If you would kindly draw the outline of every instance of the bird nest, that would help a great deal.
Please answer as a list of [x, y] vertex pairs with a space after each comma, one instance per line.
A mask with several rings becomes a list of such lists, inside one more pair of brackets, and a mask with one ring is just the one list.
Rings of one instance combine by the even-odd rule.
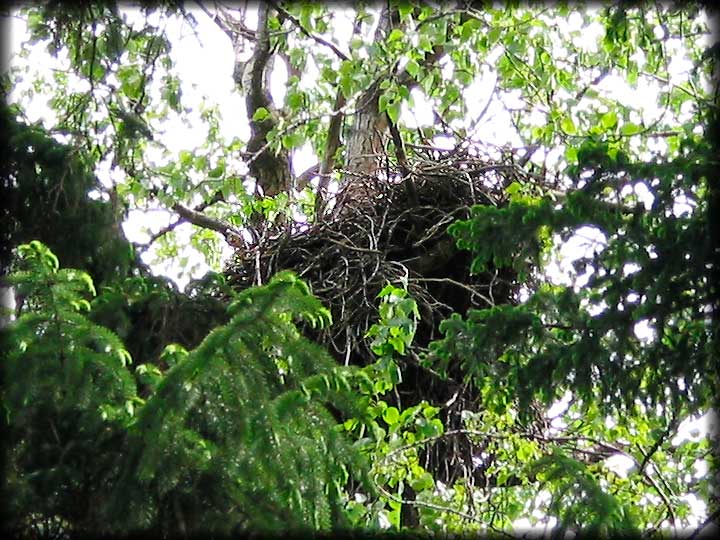
[[406, 283], [409, 294], [417, 302], [422, 318], [416, 341], [420, 349], [436, 338], [438, 323], [453, 312], [463, 313], [470, 307], [480, 308], [509, 302], [514, 293], [515, 277], [509, 269], [498, 269], [479, 275], [469, 275], [471, 253], [458, 250], [446, 227], [455, 221], [468, 218], [473, 205], [503, 206], [506, 202], [505, 189], [509, 183], [527, 174], [512, 162], [511, 156], [493, 162], [467, 146], [448, 150], [428, 149], [413, 156], [411, 173], [404, 179], [388, 159], [386, 168], [377, 175], [355, 175], [335, 197], [336, 205], [325, 220], [262, 240], [250, 249], [239, 249], [226, 268], [229, 283], [238, 290], [263, 283], [280, 270], [291, 269], [304, 279], [332, 313], [334, 323], [317, 337], [345, 362], [364, 363], [373, 359], [365, 334], [378, 319], [378, 292], [389, 283]]
[[494, 161], [467, 144], [451, 150], [416, 147], [403, 169], [386, 159], [386, 167], [379, 174], [346, 176], [346, 188], [337, 194], [335, 206], [329, 216], [321, 221], [261, 242], [249, 250], [238, 250], [225, 272], [232, 287], [242, 289], [265, 282], [278, 271], [289, 268], [303, 278], [332, 314], [333, 324], [311, 336], [330, 350], [341, 363], [363, 365], [376, 361], [366, 332], [379, 318], [379, 293], [385, 285], [406, 283], [409, 295], [416, 301], [421, 317], [413, 344], [400, 362], [403, 378], [395, 393], [396, 406], [411, 405], [424, 399], [435, 404], [453, 403], [453, 411], [447, 410], [446, 421], [463, 409], [472, 409], [476, 397], [461, 381], [462, 377], [440, 378], [419, 362], [430, 341], [440, 337], [438, 323], [453, 313], [464, 314], [470, 308], [481, 308], [511, 302], [516, 295], [517, 279], [510, 268], [495, 268], [478, 275], [470, 275], [471, 253], [456, 248], [446, 228], [455, 221], [468, 218], [473, 205], [503, 206], [507, 203], [505, 189], [511, 182], [527, 178], [527, 173], [513, 162], [511, 153]]

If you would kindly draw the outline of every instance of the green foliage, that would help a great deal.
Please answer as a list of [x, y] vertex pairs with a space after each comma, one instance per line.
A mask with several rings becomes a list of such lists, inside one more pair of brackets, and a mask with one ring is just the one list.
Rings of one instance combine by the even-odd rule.
[[[498, 144], [491, 119], [497, 118], [503, 101], [521, 100], [524, 106], [508, 105], [509, 116], [499, 122], [512, 124], [519, 134], [519, 146], [537, 145], [562, 152], [570, 166], [587, 136], [607, 142], [634, 157], [657, 146], [658, 140], [647, 136], [658, 133], [672, 154], [677, 151], [682, 137], [698, 137], [687, 111], [710, 104], [703, 87], [711, 63], [701, 57], [708, 25], [696, 8], [673, 9], [662, 5], [579, 6], [535, 7], [516, 4], [455, 9], [450, 6], [420, 6], [400, 2], [388, 4], [395, 13], [392, 24], [382, 39], [371, 38], [381, 12], [361, 5], [354, 10], [357, 30], [335, 54], [318, 40], [333, 42], [334, 23], [344, 15], [328, 6], [292, 4], [283, 7], [292, 18], [269, 13], [272, 49], [289, 63], [287, 87], [277, 127], [267, 136], [271, 146], [299, 151], [305, 141], [321, 157], [327, 141], [327, 128], [339, 89], [350, 105], [378, 81], [378, 107], [396, 121], [405, 141], [424, 145], [438, 135], [478, 136], [491, 146]], [[57, 126], [97, 161], [107, 158], [128, 174], [117, 185], [121, 201], [140, 206], [154, 197], [169, 208], [177, 201], [189, 206], [201, 198], [207, 203], [220, 190], [226, 199], [247, 197], [241, 179], [246, 173], [237, 156], [243, 152], [244, 140], [223, 136], [223, 111], [206, 96], [190, 97], [189, 86], [178, 77], [171, 55], [172, 41], [164, 29], [180, 22], [194, 30], [199, 27], [194, 14], [175, 2], [141, 6], [134, 18], [115, 2], [63, 11], [55, 1], [23, 9], [33, 45], [46, 48], [51, 55], [65, 58], [51, 81], [36, 80], [25, 96], [53, 94], [49, 105], [58, 113]], [[191, 123], [205, 135], [198, 147], [171, 151], [148, 134], [161, 132], [164, 119]], [[638, 106], [611, 94], [606, 76], [628, 82], [631, 96], [657, 84], [656, 113], [646, 114]], [[251, 213], [245, 200], [237, 204], [213, 205], [212, 214], [236, 225], [245, 223]], [[444, 121], [409, 128], [407, 115], [422, 99]], [[487, 109], [480, 113], [463, 91], [495, 77]], [[162, 238], [169, 245], [162, 258], [178, 258], [177, 239], [172, 231]], [[678, 78], [674, 61], [695, 63]], [[90, 84], [81, 91], [70, 86], [71, 75]], [[258, 121], [271, 113], [264, 106], [253, 111]], [[308, 79], [308, 64], [318, 67], [317, 80]], [[218, 269], [211, 253], [204, 251], [208, 263]], [[234, 115], [227, 113], [224, 120], [236, 124]], [[24, 74], [19, 70], [14, 80], [21, 81]], [[185, 161], [187, 154], [198, 160]]]
[[[708, 145], [687, 143], [682, 154], [674, 158], [637, 163], [609, 155], [604, 145], [582, 147], [574, 174], [575, 187], [562, 197], [517, 198], [504, 208], [474, 207], [471, 219], [450, 226], [459, 246], [473, 251], [473, 271], [509, 264], [527, 277], [528, 296], [514, 303], [453, 315], [439, 326], [446, 337], [432, 344], [426, 362], [442, 372], [459, 361], [468, 380], [480, 390], [487, 415], [516, 414], [525, 438], [571, 445], [563, 452], [586, 452], [573, 458], [546, 448], [526, 482], [542, 481], [550, 491], [553, 501], [545, 510], [558, 518], [561, 528], [587, 527], [595, 535], [614, 535], [687, 516], [676, 494], [702, 491], [683, 464], [704, 457], [704, 451], [668, 443], [681, 418], [706, 411], [713, 404], [712, 339], [708, 292], [712, 253], [706, 196], [714, 161]], [[573, 284], [558, 285], [548, 271], [547, 240], [566, 241], [589, 236], [590, 248], [573, 256]], [[570, 390], [573, 404], [562, 417], [568, 424], [563, 435], [532, 435], [539, 405], [550, 406]], [[630, 476], [614, 477], [608, 486], [607, 469], [587, 464], [587, 451], [601, 459], [620, 454], [635, 463]], [[645, 500], [641, 478], [653, 486], [660, 498], [629, 515], [630, 509]], [[498, 459], [498, 450], [486, 453]], [[645, 468], [654, 462], [652, 475]]]
[[631, 515], [631, 509], [620, 505], [616, 498], [604, 491], [599, 485], [596, 478], [588, 471], [586, 465], [565, 455], [559, 450], [550, 455], [538, 460], [534, 464], [538, 471], [539, 479], [553, 485], [553, 499], [550, 505], [550, 510], [561, 518], [562, 531], [572, 527], [583, 527], [585, 533], [594, 537], [615, 538], [622, 535], [635, 536], [639, 531], [635, 528]]
[[178, 291], [174, 283], [166, 278], [155, 276], [133, 276], [106, 286], [102, 286], [98, 295], [92, 302], [91, 318], [95, 322], [111, 329], [124, 340], [133, 357], [146, 362], [156, 362], [167, 345], [175, 343], [187, 348], [192, 348], [198, 345], [212, 328], [227, 321], [226, 303], [221, 299], [232, 294], [222, 275], [209, 273], [202, 278], [189, 283], [184, 294]]
[[[278, 274], [267, 286], [242, 292], [229, 306], [230, 322], [213, 330], [194, 351], [187, 351], [179, 345], [168, 346], [161, 358], [169, 367], [166, 372], [151, 364], [141, 364], [135, 372], [149, 394], [145, 400], [136, 395], [136, 381], [129, 369], [130, 356], [117, 336], [85, 316], [92, 306], [83, 296], [95, 293], [90, 277], [82, 271], [60, 269], [57, 258], [40, 241], [19, 247], [19, 271], [10, 278], [25, 299], [20, 318], [11, 327], [7, 343], [9, 352], [3, 363], [3, 379], [10, 382], [3, 391], [3, 407], [11, 428], [11, 483], [9, 488], [25, 495], [15, 500], [15, 511], [63, 517], [74, 529], [118, 531], [161, 526], [165, 532], [180, 529], [229, 531], [234, 526], [256, 529], [302, 528], [325, 529], [346, 524], [344, 487], [351, 474], [361, 480], [364, 460], [353, 448], [330, 410], [358, 415], [351, 370], [337, 367], [328, 353], [301, 336], [295, 324], [301, 320], [318, 327], [331, 323], [329, 313], [310, 293], [308, 287], [289, 272]], [[72, 501], [92, 489], [104, 503], [88, 508], [72, 509]], [[105, 478], [101, 484], [93, 485], [91, 478]], [[176, 517], [169, 521], [164, 517], [168, 510]]]
[[[509, 269], [522, 293], [512, 303], [453, 314], [439, 326], [443, 337], [431, 344], [421, 364], [453, 385], [472, 387], [473, 401], [401, 403], [399, 392], [419, 319], [417, 306], [404, 289], [389, 285], [381, 293], [380, 317], [367, 334], [378, 361], [359, 370], [337, 366], [325, 350], [305, 338], [298, 327], [329, 325], [329, 315], [298, 278], [289, 272], [237, 296], [218, 274], [209, 274], [180, 293], [167, 278], [148, 277], [119, 230], [126, 210], [181, 203], [240, 229], [256, 214], [277, 223], [316, 207], [310, 191], [257, 200], [246, 191], [246, 142], [224, 136], [223, 110], [193, 90], [175, 72], [166, 28], [181, 20], [199, 29], [181, 3], [143, 4], [134, 18], [114, 3], [69, 8], [54, 1], [21, 9], [31, 36], [23, 60], [35, 45], [58, 61], [48, 76], [13, 67], [14, 102], [46, 98], [57, 119], [29, 125], [16, 105], [0, 105], [0, 131], [8, 151], [2, 166], [2, 271], [11, 266], [11, 250], [18, 246], [13, 283], [23, 303], [3, 342], [3, 413], [9, 425], [6, 499], [20, 529], [40, 516], [77, 531], [118, 533], [136, 527], [167, 535], [212, 531], [404, 527], [409, 508], [417, 513], [415, 527], [436, 532], [498, 531], [525, 517], [533, 525], [557, 518], [556, 534], [583, 528], [596, 537], [689, 524], [689, 495], [713, 504], [710, 476], [701, 470], [711, 450], [706, 437], [677, 437], [681, 422], [710, 408], [717, 353], [717, 261], [717, 160], [703, 140], [702, 109], [718, 107], [707, 83], [717, 46], [704, 53], [707, 22], [696, 7], [630, 3], [586, 7], [505, 5], [433, 6], [391, 1], [388, 32], [374, 34], [380, 11], [356, 5], [354, 33], [339, 48], [331, 32], [339, 12], [321, 4], [290, 3], [269, 16], [271, 49], [289, 68], [284, 103], [268, 142], [293, 154], [308, 145], [322, 158], [339, 95], [348, 119], [365, 110], [361, 99], [370, 87], [377, 88], [377, 108], [393, 122], [409, 148], [426, 148], [439, 135], [467, 139], [493, 159], [503, 144], [534, 149], [524, 179], [507, 179], [506, 199], [472, 208], [470, 217], [449, 227], [460, 248], [471, 251], [476, 275]], [[437, 443], [456, 450], [466, 474], [445, 484], [434, 477], [426, 458]], [[590, 235], [589, 247], [573, 261], [572, 284], [550, 276], [559, 245]], [[183, 122], [204, 133], [199, 146], [170, 150], [161, 139], [166, 120]], [[220, 240], [215, 231], [196, 229], [189, 243], [213, 268], [220, 269]], [[180, 247], [172, 230], [156, 242], [158, 260], [178, 260]], [[432, 121], [410, 127], [408, 114], [421, 99], [433, 111]], [[103, 188], [91, 172], [102, 163], [112, 170], [112, 188]], [[261, 106], [252, 115], [256, 122], [274, 120], [275, 112]], [[562, 397], [568, 404], [551, 422], [546, 409]], [[473, 107], [481, 88], [490, 92], [485, 110]], [[632, 464], [622, 473], [610, 465], [618, 456]], [[501, 158], [516, 161], [522, 154], [504, 147]], [[622, 99], [612, 89], [624, 82], [629, 86]], [[513, 125], [512, 136], [495, 129], [500, 124]]]
[[401, 355], [405, 354], [406, 349], [411, 343], [414, 337], [420, 315], [415, 301], [408, 297], [407, 290], [389, 284], [378, 293], [378, 298], [384, 299], [379, 309], [380, 321], [372, 326], [365, 337], [374, 337], [371, 345], [373, 352], [381, 357], [390, 356], [395, 353]]
[[58, 516], [81, 528], [99, 510], [77, 501], [88, 501], [103, 491], [103, 484], [116, 475], [122, 429], [131, 421], [135, 405], [143, 403], [136, 395], [135, 381], [129, 369], [131, 358], [123, 344], [115, 334], [91, 321], [87, 315], [91, 305], [86, 298], [96, 292], [87, 272], [60, 268], [56, 256], [42, 243], [35, 241], [18, 248], [19, 270], [8, 279], [24, 300], [20, 316], [4, 337], [2, 409], [9, 428], [7, 442], [8, 456], [6, 496], [12, 501], [11, 512], [13, 520], [20, 520], [31, 514], [50, 518]]
[[99, 186], [97, 180], [90, 172], [92, 164], [85, 156], [76, 152], [71, 146], [59, 143], [39, 126], [32, 126], [18, 120], [19, 108], [0, 103], [0, 135], [6, 152], [0, 168], [0, 179], [4, 204], [0, 213], [0, 236], [2, 247], [0, 253], [0, 268], [9, 269], [11, 256], [10, 251], [14, 246], [37, 239], [45, 243], [67, 264], [92, 272], [98, 283], [123, 275], [128, 269], [132, 260], [131, 248], [123, 236], [117, 232], [122, 217], [110, 203], [89, 199], [88, 193]]
[[[290, 273], [280, 273], [265, 287], [245, 291], [229, 306], [230, 322], [213, 330], [194, 351], [165, 350], [176, 359], [140, 412], [130, 431], [132, 452], [125, 465], [122, 481], [116, 489], [114, 516], [128, 516], [126, 527], [148, 527], [153, 521], [152, 509], [178, 501], [187, 526], [221, 530], [238, 525], [255, 530], [298, 528], [325, 529], [343, 524], [343, 488], [350, 470], [357, 472], [357, 458], [345, 436], [334, 428], [335, 421], [325, 402], [341, 408], [352, 407], [347, 372], [338, 368], [326, 352], [302, 337], [293, 322], [301, 319], [319, 327], [329, 322], [329, 314], [309, 292], [307, 286]], [[214, 486], [212, 499], [198, 492], [197, 482]], [[148, 501], [146, 493], [157, 493], [158, 500]]]
[[[347, 503], [351, 525], [356, 527], [381, 528], [385, 522], [398, 531], [401, 527], [401, 514], [406, 486], [419, 493], [431, 492], [434, 487], [434, 479], [420, 462], [420, 450], [426, 441], [435, 439], [443, 433], [444, 427], [442, 421], [436, 417], [440, 409], [431, 405], [426, 401], [400, 409], [387, 403], [382, 397], [402, 382], [401, 371], [395, 358], [405, 355], [413, 340], [420, 316], [415, 300], [409, 297], [405, 283], [403, 288], [388, 284], [377, 295], [381, 300], [379, 321], [372, 326], [365, 337], [373, 337], [371, 348], [380, 357], [375, 363], [362, 368], [356, 377], [359, 392], [365, 397], [357, 402], [365, 407], [354, 417], [350, 417], [344, 424], [345, 429], [356, 435], [355, 447], [365, 454], [372, 466], [370, 473], [372, 484], [380, 494], [371, 506], [354, 499]], [[370, 493], [359, 492], [359, 497], [365, 500]]]
[[34, 241], [18, 248], [20, 270], [8, 279], [24, 299], [21, 316], [13, 327], [11, 349], [5, 364], [6, 376], [15, 383], [6, 390], [5, 403], [11, 417], [30, 403], [43, 404], [54, 404], [61, 409], [76, 407], [84, 409], [92, 405], [117, 403], [122, 406], [134, 397], [134, 382], [127, 368], [132, 359], [117, 336], [103, 327], [93, 324], [84, 313], [90, 311], [90, 304], [84, 296], [96, 294], [92, 280], [88, 274], [79, 270], [59, 269], [58, 259], [40, 242]]
[[[498, 266], [511, 265], [528, 275], [540, 264], [543, 245], [552, 233], [566, 241], [576, 233], [596, 234], [594, 249], [574, 261], [575, 275], [586, 274], [583, 286], [560, 286], [547, 282], [536, 287], [529, 299], [515, 306], [498, 306], [483, 310], [470, 310], [466, 321], [456, 314], [440, 326], [448, 338], [433, 346], [444, 366], [454, 354], [467, 364], [468, 373], [479, 380], [487, 376], [498, 377], [518, 395], [524, 408], [535, 395], [548, 405], [568, 386], [586, 400], [599, 399], [602, 404], [632, 409], [637, 398], [650, 408], [666, 402], [668, 389], [676, 406], [683, 402], [692, 413], [710, 405], [706, 373], [710, 329], [704, 311], [707, 300], [702, 293], [708, 287], [705, 266], [710, 257], [704, 193], [709, 172], [708, 148], [690, 146], [686, 155], [658, 163], [626, 163], [623, 167], [597, 150], [581, 154], [588, 160], [577, 165], [583, 179], [576, 180], [580, 186], [558, 201], [550, 198], [510, 203], [506, 208], [474, 207], [472, 218], [449, 227], [459, 246], [474, 251], [473, 270], [481, 271], [491, 264]], [[637, 334], [638, 325], [648, 325], [650, 335]], [[647, 193], [650, 201], [640, 201], [638, 193]]]

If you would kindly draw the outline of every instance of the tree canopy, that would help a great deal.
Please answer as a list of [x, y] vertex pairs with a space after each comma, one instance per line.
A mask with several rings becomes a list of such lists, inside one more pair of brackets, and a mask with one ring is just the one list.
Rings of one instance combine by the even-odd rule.
[[[0, 282], [3, 291], [1, 356], [5, 527], [25, 539], [145, 532], [164, 537], [294, 532], [514, 533], [533, 527], [559, 538], [578, 531], [600, 536], [710, 535], [718, 520], [716, 464], [720, 293], [720, 185], [717, 179], [718, 91], [710, 15], [699, 6], [624, 2], [596, 4], [359, 3], [348, 7], [306, 2], [93, 4], [73, 6], [51, 1], [12, 11], [28, 33], [3, 82], [0, 129], [3, 138]], [[217, 88], [190, 83], [201, 69]]]

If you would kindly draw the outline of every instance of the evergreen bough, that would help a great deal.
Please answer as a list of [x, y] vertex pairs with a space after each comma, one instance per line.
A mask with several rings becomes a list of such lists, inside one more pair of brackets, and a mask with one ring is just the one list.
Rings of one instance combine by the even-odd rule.
[[[211, 331], [199, 346], [189, 352], [177, 344], [166, 347], [161, 359], [171, 366], [164, 374], [155, 364], [141, 364], [134, 374], [129, 367], [131, 359], [120, 339], [113, 332], [92, 322], [87, 315], [91, 307], [85, 296], [95, 293], [91, 278], [84, 272], [60, 268], [57, 259], [44, 244], [36, 241], [18, 248], [23, 268], [10, 279], [26, 298], [19, 319], [9, 328], [3, 403], [13, 435], [10, 442], [11, 490], [31, 498], [16, 503], [17, 508], [38, 508], [38, 514], [64, 520], [65, 528], [97, 532], [119, 532], [160, 529], [164, 534], [211, 531], [302, 529], [325, 530], [346, 525], [345, 490], [350, 474], [362, 481], [366, 467], [334, 416], [344, 413], [361, 416], [353, 369], [338, 366], [326, 351], [304, 338], [296, 322], [318, 327], [330, 323], [330, 315], [300, 279], [290, 272], [280, 272], [269, 284], [241, 292], [228, 307], [230, 322]], [[138, 395], [136, 375], [150, 382], [145, 400]], [[92, 506], [77, 511], [77, 499], [92, 494]], [[17, 526], [34, 516], [12, 516]], [[37, 450], [48, 446], [46, 455]]]

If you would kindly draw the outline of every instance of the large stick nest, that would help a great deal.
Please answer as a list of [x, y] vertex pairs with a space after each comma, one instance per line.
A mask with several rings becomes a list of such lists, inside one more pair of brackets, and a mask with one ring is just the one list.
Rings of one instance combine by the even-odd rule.
[[[414, 404], [424, 399], [437, 404], [453, 403], [447, 410], [446, 421], [452, 417], [459, 421], [461, 409], [476, 409], [475, 396], [461, 381], [461, 374], [444, 381], [419, 365], [419, 356], [432, 340], [439, 338], [438, 324], [452, 313], [465, 314], [468, 308], [481, 308], [514, 301], [517, 285], [514, 273], [509, 269], [498, 268], [480, 275], [470, 275], [471, 253], [457, 249], [446, 228], [454, 221], [468, 218], [472, 205], [504, 205], [507, 201], [504, 189], [514, 180], [527, 178], [527, 173], [508, 156], [494, 161], [467, 144], [448, 150], [416, 148], [409, 160], [410, 173], [403, 178], [399, 168], [387, 158], [385, 170], [374, 176], [359, 175], [345, 180], [346, 187], [337, 195], [332, 213], [320, 222], [260, 242], [251, 250], [239, 250], [226, 270], [230, 283], [239, 289], [266, 282], [278, 270], [291, 269], [304, 279], [332, 313], [333, 325], [313, 337], [331, 350], [340, 362], [364, 365], [377, 359], [370, 349], [370, 340], [364, 337], [371, 325], [378, 321], [379, 292], [388, 282], [397, 285], [406, 280], [409, 293], [417, 303], [421, 316], [414, 344], [402, 361], [403, 381], [395, 395], [398, 406]], [[437, 465], [448, 467], [447, 456], [436, 455]], [[460, 473], [446, 470], [445, 479]], [[466, 453], [448, 448], [451, 454]]]
[[375, 176], [355, 175], [335, 198], [337, 203], [328, 217], [319, 223], [296, 227], [292, 233], [282, 233], [260, 241], [253, 249], [237, 251], [226, 271], [230, 283], [239, 290], [265, 282], [279, 270], [291, 269], [304, 279], [332, 313], [334, 324], [318, 337], [344, 362], [363, 363], [374, 360], [365, 333], [378, 319], [378, 292], [388, 283], [399, 284], [406, 279], [410, 295], [416, 300], [422, 317], [416, 345], [421, 348], [437, 336], [437, 324], [453, 312], [463, 313], [470, 307], [485, 307], [512, 301], [516, 277], [507, 268], [480, 275], [469, 275], [470, 254], [456, 248], [446, 228], [454, 221], [467, 218], [472, 205], [502, 205], [506, 203], [505, 189], [510, 182], [526, 175], [525, 171], [514, 164], [511, 156], [496, 162], [480, 156], [473, 147], [463, 146], [450, 150], [429, 149], [412, 157], [412, 173], [404, 180], [388, 158], [386, 168]]

